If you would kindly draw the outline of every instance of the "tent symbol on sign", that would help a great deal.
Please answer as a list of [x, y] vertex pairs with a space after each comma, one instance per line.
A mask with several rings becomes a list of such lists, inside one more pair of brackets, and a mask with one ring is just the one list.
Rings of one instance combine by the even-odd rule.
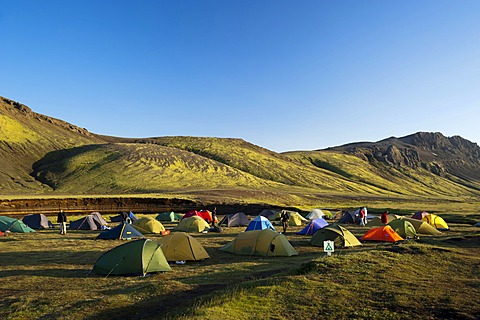
[[324, 242], [324, 252], [328, 252], [326, 253], [330, 256], [333, 251], [334, 253], [334, 242], [329, 240], [325, 241]]

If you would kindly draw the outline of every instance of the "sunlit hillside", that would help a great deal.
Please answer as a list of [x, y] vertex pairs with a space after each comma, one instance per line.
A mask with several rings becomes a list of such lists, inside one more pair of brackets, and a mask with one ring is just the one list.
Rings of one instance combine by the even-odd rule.
[[33, 163], [52, 151], [93, 143], [97, 143], [101, 140], [92, 135], [86, 130], [62, 121], [33, 112], [26, 106], [0, 96], [0, 190], [3, 194], [28, 193], [35, 193], [49, 191], [31, 176]]
[[[30, 195], [34, 194], [55, 195], [164, 195], [168, 193], [181, 197], [187, 194], [201, 197], [210, 196], [222, 202], [236, 203], [245, 201], [287, 205], [313, 206], [329, 196], [331, 203], [336, 203], [334, 199], [400, 199], [415, 198], [419, 201], [455, 200], [476, 201], [480, 193], [480, 182], [475, 171], [479, 164], [477, 157], [478, 146], [460, 138], [447, 139], [440, 134], [418, 134], [398, 139], [387, 139], [378, 143], [360, 143], [324, 150], [277, 153], [240, 139], [177, 136], [139, 139], [99, 136], [60, 120], [35, 113], [22, 104], [3, 98], [0, 105], [0, 150], [2, 166], [0, 177], [2, 195]], [[457, 163], [464, 163], [462, 169], [455, 170]], [[435, 154], [428, 149], [432, 145], [437, 149]]]

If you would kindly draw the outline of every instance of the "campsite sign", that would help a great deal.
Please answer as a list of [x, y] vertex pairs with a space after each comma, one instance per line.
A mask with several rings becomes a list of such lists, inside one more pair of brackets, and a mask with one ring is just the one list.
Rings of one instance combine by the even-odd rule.
[[329, 257], [333, 251], [334, 253], [334, 242], [329, 240], [323, 242], [324, 244], [324, 252], [328, 252], [327, 253]]

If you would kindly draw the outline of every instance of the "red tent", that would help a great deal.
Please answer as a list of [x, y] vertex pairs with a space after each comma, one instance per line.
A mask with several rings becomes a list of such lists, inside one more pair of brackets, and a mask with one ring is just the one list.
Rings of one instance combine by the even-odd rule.
[[397, 233], [388, 225], [383, 227], [378, 227], [372, 228], [366, 232], [366, 234], [359, 240], [377, 241], [390, 242], [394, 242], [404, 240], [401, 236]]
[[[212, 221], [212, 215], [210, 211], [206, 210], [202, 210], [198, 211], [194, 210], [192, 210], [188, 212], [182, 217], [182, 220], [193, 216], [198, 216], [200, 217], [209, 223], [213, 222]], [[218, 222], [217, 220], [216, 222]]]

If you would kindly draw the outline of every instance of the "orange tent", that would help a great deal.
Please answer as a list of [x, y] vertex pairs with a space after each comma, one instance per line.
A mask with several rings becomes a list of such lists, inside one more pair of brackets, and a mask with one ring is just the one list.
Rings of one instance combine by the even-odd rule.
[[368, 230], [364, 236], [360, 238], [360, 240], [377, 241], [390, 242], [394, 242], [404, 240], [401, 236], [397, 233], [388, 225], [387, 226], [371, 228], [372, 229]]

